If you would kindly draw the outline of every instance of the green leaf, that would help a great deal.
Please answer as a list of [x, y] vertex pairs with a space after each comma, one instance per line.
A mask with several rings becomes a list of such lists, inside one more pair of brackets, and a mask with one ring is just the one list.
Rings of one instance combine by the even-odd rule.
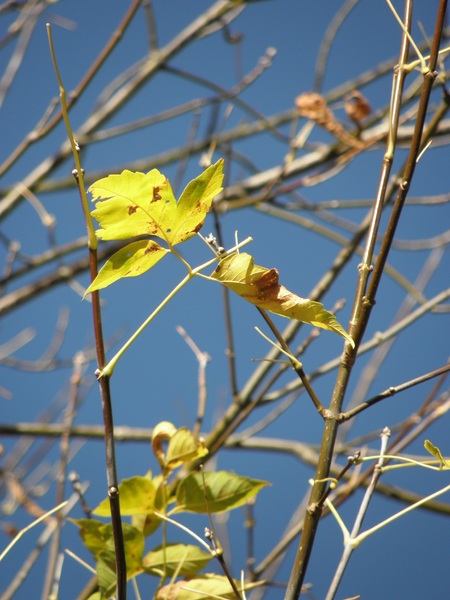
[[[136, 476], [131, 478], [123, 480], [119, 485], [120, 506], [122, 515], [134, 515], [152, 513], [155, 507], [156, 487], [154, 483], [149, 477], [140, 476]], [[93, 512], [96, 516], [110, 517], [111, 515], [109, 498], [107, 498], [99, 504]]]
[[354, 347], [354, 341], [339, 323], [334, 315], [324, 309], [321, 303], [302, 298], [292, 293], [279, 283], [278, 271], [274, 268], [270, 269], [255, 265], [253, 257], [246, 253], [235, 253], [222, 259], [211, 277], [220, 282], [246, 300], [261, 308], [282, 316], [308, 323], [317, 327], [332, 331], [342, 336]]
[[[177, 488], [176, 497], [177, 506], [173, 510], [173, 512], [187, 511], [197, 513], [216, 513], [230, 510], [245, 504], [247, 500], [253, 497], [264, 487], [269, 484], [265, 481], [248, 478], [224, 471], [212, 472], [205, 471], [202, 477], [202, 473], [192, 473], [182, 480]], [[205, 496], [208, 498], [206, 503]]]
[[92, 519], [71, 519], [69, 520], [79, 527], [79, 532], [84, 544], [92, 553], [96, 557], [105, 549], [108, 539], [110, 539], [112, 535], [112, 529], [111, 525]]
[[153, 533], [159, 526], [161, 522], [161, 519], [153, 513], [143, 514], [133, 515], [131, 519], [131, 524], [137, 529], [143, 533], [144, 537], [147, 537]]
[[99, 238], [105, 240], [120, 240], [142, 235], [152, 235], [162, 238], [171, 246], [184, 242], [200, 230], [214, 198], [222, 190], [223, 170], [223, 160], [220, 160], [188, 184], [177, 203], [168, 180], [155, 168], [147, 174], [125, 171], [119, 175], [111, 175], [94, 183], [89, 189], [97, 203], [92, 215], [98, 222], [101, 228], [96, 232]]
[[[145, 539], [143, 533], [128, 523], [122, 523], [122, 527], [124, 540], [125, 554], [127, 569], [127, 578], [134, 576], [142, 571], [142, 563], [145, 544]], [[110, 542], [113, 550], [115, 561], [115, 548], [113, 538]]]
[[[212, 574], [207, 574], [187, 580], [179, 581], [173, 584], [169, 584], [161, 588], [156, 595], [154, 600], [217, 600], [218, 598], [229, 599], [236, 599], [235, 594], [231, 587], [230, 583], [226, 577]], [[246, 583], [244, 587], [245, 591], [248, 591], [264, 584], [264, 582], [256, 582], [254, 583]], [[241, 591], [241, 583], [235, 580], [237, 588]]]
[[[116, 555], [113, 535], [111, 526], [111, 536], [108, 540], [104, 548], [97, 558], [97, 574], [102, 598], [109, 598], [114, 595], [116, 586], [115, 557]], [[127, 580], [135, 576], [142, 572], [142, 561], [145, 541], [142, 532], [127, 523], [122, 523], [122, 529], [124, 541], [125, 558], [127, 567]]]
[[[79, 527], [79, 532], [85, 545], [97, 560], [99, 556], [102, 556], [104, 561], [109, 562], [113, 565], [115, 564], [115, 552], [113, 531], [111, 523], [105, 523], [92, 519], [70, 520]], [[126, 552], [130, 556], [127, 565], [132, 571], [142, 564], [142, 556], [144, 549], [144, 537], [141, 531], [135, 527], [127, 523], [122, 523], [122, 526]]]
[[160, 577], [164, 576], [170, 577], [175, 573], [181, 576], [191, 577], [206, 566], [211, 559], [212, 555], [203, 551], [195, 545], [177, 544], [175, 543], [164, 546], [159, 546], [144, 556], [143, 561], [143, 567], [146, 573]]
[[185, 427], [180, 427], [170, 439], [165, 459], [167, 468], [173, 469], [182, 464], [196, 459], [201, 458], [207, 455], [208, 451], [203, 444], [199, 442], [189, 430]]
[[442, 454], [439, 448], [433, 444], [429, 440], [425, 440], [424, 445], [425, 449], [436, 458], [440, 461], [440, 469], [450, 469], [450, 460], [445, 459]]
[[[112, 525], [103, 523], [92, 519], [81, 519], [77, 520], [71, 519], [80, 529], [79, 531], [85, 545], [92, 553], [97, 562], [97, 574], [99, 581], [101, 599], [109, 598], [114, 595], [116, 585], [115, 562], [115, 549]], [[122, 523], [122, 527], [127, 568], [127, 578], [133, 577], [142, 571], [142, 559], [145, 542], [143, 532], [127, 523]]]
[[87, 289], [85, 295], [94, 291], [102, 289], [123, 278], [139, 276], [150, 269], [162, 259], [169, 251], [163, 248], [153, 241], [141, 240], [129, 244], [112, 255], [106, 262], [99, 272], [97, 276]]
[[116, 587], [116, 574], [114, 569], [104, 560], [100, 558], [97, 563], [96, 568], [97, 575], [100, 592], [100, 596], [101, 600], [105, 600], [112, 597], [114, 595]]

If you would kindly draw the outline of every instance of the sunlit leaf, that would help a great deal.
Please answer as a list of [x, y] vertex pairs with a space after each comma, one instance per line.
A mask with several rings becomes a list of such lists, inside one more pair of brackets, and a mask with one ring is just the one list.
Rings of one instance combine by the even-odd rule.
[[164, 238], [164, 232], [157, 225], [154, 219], [158, 216], [158, 211], [154, 210], [154, 217], [150, 216], [149, 207], [153, 204], [158, 204], [160, 213], [166, 203], [170, 205], [176, 202], [169, 181], [156, 169], [152, 169], [148, 174], [126, 170], [119, 174], [110, 175], [97, 181], [89, 187], [89, 191], [97, 205], [92, 214], [102, 228], [96, 232], [99, 238], [105, 240], [116, 240], [127, 239], [145, 234], [158, 235]]
[[175, 425], [168, 421], [162, 421], [153, 427], [152, 438], [152, 449], [163, 470], [166, 466], [165, 450], [168, 440], [176, 433], [177, 429]]
[[224, 471], [212, 472], [206, 471], [202, 473], [192, 473], [182, 480], [178, 486], [176, 494], [177, 505], [173, 512], [185, 511], [197, 513], [217, 513], [236, 508], [246, 503], [247, 500], [253, 497], [264, 487], [269, 484], [265, 481], [248, 478]]
[[424, 445], [425, 449], [436, 458], [439, 460], [441, 469], [446, 469], [450, 468], [450, 460], [445, 459], [442, 454], [439, 448], [432, 443], [428, 440], [425, 440]]
[[150, 235], [162, 238], [171, 246], [184, 242], [200, 230], [214, 198], [222, 190], [223, 170], [223, 160], [220, 160], [188, 184], [177, 203], [168, 180], [155, 168], [147, 174], [125, 171], [119, 175], [111, 175], [94, 183], [89, 189], [97, 203], [92, 215], [98, 222], [101, 229], [96, 233], [101, 240], [119, 240], [144, 235]]
[[221, 159], [207, 168], [204, 172], [189, 183], [180, 197], [178, 204], [178, 208], [177, 223], [172, 226], [173, 239], [172, 244], [180, 243], [186, 240], [199, 231], [204, 222], [206, 216], [210, 209], [214, 197], [222, 191], [223, 171], [223, 159]]
[[208, 452], [204, 445], [197, 440], [194, 436], [185, 426], [177, 430], [170, 440], [168, 446], [166, 456], [166, 461], [167, 467], [173, 469], [185, 462], [191, 461], [206, 456]]
[[[230, 583], [226, 577], [212, 574], [206, 574], [187, 580], [179, 581], [173, 584], [169, 584], [161, 588], [155, 596], [155, 600], [217, 600], [218, 598], [227, 599], [233, 599], [237, 597], [232, 589]], [[256, 582], [254, 583], [246, 583], [244, 587], [245, 591], [248, 591], [264, 584], [264, 582]], [[241, 591], [241, 583], [235, 580], [236, 587]]]
[[211, 559], [212, 555], [203, 551], [195, 545], [177, 544], [175, 543], [164, 546], [159, 546], [145, 555], [142, 562], [144, 570], [148, 573], [160, 577], [164, 575], [168, 577], [172, 576], [175, 572], [182, 576], [191, 577], [206, 566]]
[[123, 278], [139, 276], [150, 269], [162, 259], [169, 251], [163, 248], [153, 241], [145, 240], [133, 242], [118, 251], [109, 258], [99, 272], [97, 276], [87, 289], [85, 295], [94, 291], [102, 289]]
[[302, 298], [292, 293], [279, 283], [278, 271], [274, 268], [270, 269], [255, 265], [253, 257], [246, 253], [236, 253], [223, 258], [211, 276], [248, 301], [261, 308], [285, 317], [308, 323], [317, 327], [333, 331], [342, 336], [354, 347], [354, 342], [348, 334], [339, 323], [334, 315], [324, 309], [321, 303]]
[[[131, 515], [144, 514], [153, 512], [155, 505], [156, 487], [154, 483], [149, 477], [137, 476], [123, 480], [119, 485], [120, 506], [122, 515]], [[98, 516], [111, 516], [110, 505], [109, 499], [107, 498], [99, 504], [92, 513]]]

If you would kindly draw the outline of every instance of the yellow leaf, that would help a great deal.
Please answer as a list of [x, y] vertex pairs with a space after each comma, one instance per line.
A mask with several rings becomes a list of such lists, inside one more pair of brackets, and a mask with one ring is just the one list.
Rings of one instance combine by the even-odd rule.
[[208, 454], [208, 451], [202, 442], [195, 438], [193, 434], [185, 427], [180, 427], [173, 435], [170, 439], [167, 449], [166, 458], [167, 468], [174, 469], [184, 463], [187, 462], [202, 458]]
[[201, 228], [215, 196], [222, 190], [223, 170], [223, 160], [219, 160], [190, 182], [177, 202], [168, 179], [155, 168], [147, 174], [125, 170], [119, 175], [111, 175], [94, 183], [89, 189], [97, 206], [92, 214], [101, 227], [96, 233], [99, 238], [105, 240], [121, 240], [143, 235], [152, 235], [163, 239], [171, 246], [184, 242], [196, 234]]
[[108, 286], [122, 278], [138, 276], [152, 268], [158, 262], [164, 257], [169, 250], [163, 248], [153, 241], [141, 240], [129, 244], [112, 255], [103, 266], [94, 280], [86, 290], [85, 295], [94, 291], [102, 289]]
[[211, 276], [248, 301], [261, 308], [282, 316], [308, 323], [314, 326], [335, 332], [342, 336], [354, 347], [353, 340], [340, 324], [334, 315], [324, 309], [321, 303], [299, 297], [279, 284], [279, 277], [277, 269], [269, 269], [255, 265], [253, 257], [246, 253], [238, 253], [227, 256], [220, 261], [218, 266]]
[[98, 222], [101, 228], [96, 232], [99, 238], [105, 240], [116, 240], [127, 239], [141, 235], [157, 235], [165, 240], [164, 231], [159, 223], [162, 212], [176, 203], [169, 181], [158, 170], [154, 169], [147, 174], [126, 170], [119, 174], [115, 174], [99, 180], [88, 189], [97, 205], [92, 215]]
[[450, 460], [446, 460], [443, 456], [439, 448], [432, 443], [428, 440], [425, 440], [424, 445], [425, 449], [436, 458], [440, 461], [440, 469], [450, 469]]

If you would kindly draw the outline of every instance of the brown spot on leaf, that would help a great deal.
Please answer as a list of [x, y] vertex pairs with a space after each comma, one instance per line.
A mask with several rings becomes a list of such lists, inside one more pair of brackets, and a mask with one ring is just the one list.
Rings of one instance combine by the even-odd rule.
[[279, 278], [278, 269], [273, 268], [263, 273], [260, 277], [254, 279], [252, 283], [256, 286], [260, 295], [266, 295], [270, 292], [279, 288]]
[[130, 215], [134, 214], [137, 210], [138, 207], [135, 205], [130, 205], [128, 208], [128, 215]]
[[162, 196], [159, 194], [160, 188], [161, 187], [155, 186], [153, 188], [153, 194], [151, 202], [155, 202], [159, 200], [161, 200]]
[[196, 233], [203, 227], [204, 221], [200, 222], [202, 223], [197, 224], [197, 225], [194, 229], [193, 231]]

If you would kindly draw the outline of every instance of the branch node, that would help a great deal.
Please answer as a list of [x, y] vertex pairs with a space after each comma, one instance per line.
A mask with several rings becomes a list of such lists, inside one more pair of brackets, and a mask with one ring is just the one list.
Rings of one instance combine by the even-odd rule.
[[119, 495], [119, 491], [117, 487], [115, 486], [110, 486], [108, 490], [108, 495], [111, 500], [113, 500], [117, 499]]

